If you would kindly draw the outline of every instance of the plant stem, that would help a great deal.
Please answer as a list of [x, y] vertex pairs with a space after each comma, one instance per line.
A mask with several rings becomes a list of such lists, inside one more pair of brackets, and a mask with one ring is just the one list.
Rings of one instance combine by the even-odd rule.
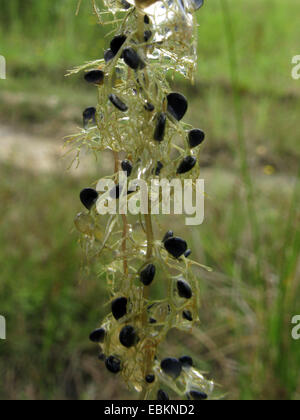
[[[151, 213], [150, 203], [150, 199], [149, 202], [149, 208], [148, 206], [149, 213], [145, 215], [146, 228], [147, 240], [147, 256], [146, 254], [147, 261], [151, 259], [152, 258], [153, 250], [153, 244], [154, 238]], [[144, 299], [148, 299], [149, 295], [149, 286], [145, 286], [143, 291]]]
[[122, 215], [123, 225], [123, 242], [122, 246], [123, 256], [123, 261], [124, 273], [127, 277], [128, 273], [128, 264], [126, 255], [127, 249], [127, 238], [128, 228], [127, 219], [126, 215]]
[[[123, 237], [122, 245], [123, 259], [123, 263], [124, 273], [126, 277], [128, 274], [128, 264], [126, 255], [127, 249], [127, 239], [128, 227], [127, 218], [125, 214], [122, 215], [123, 227], [123, 234], [122, 239]], [[115, 168], [115, 172], [116, 174], [119, 170], [119, 157], [117, 152], [113, 152], [114, 158]], [[117, 180], [115, 183], [117, 184]]]
[[[153, 254], [153, 244], [154, 238], [151, 213], [150, 199], [149, 201], [148, 212], [145, 216], [146, 229], [147, 239], [147, 256], [146, 254], [147, 261], [151, 259]], [[153, 362], [151, 354], [151, 340], [149, 340], [149, 346], [145, 346], [145, 351], [144, 364], [145, 368], [144, 372], [146, 376]], [[148, 301], [149, 296], [150, 288], [149, 286], [144, 286], [143, 290], [143, 294], [144, 302]], [[146, 329], [148, 321], [147, 309], [143, 310], [142, 320], [142, 324]], [[141, 393], [140, 398], [142, 400], [146, 399], [147, 389], [147, 385], [145, 384]]]
[[144, 32], [144, 12], [143, 14], [140, 8], [136, 8], [138, 17], [137, 28], [138, 35], [140, 42], [143, 42]]
[[[147, 236], [147, 259], [151, 259], [153, 250], [153, 244], [154, 236], [153, 231], [151, 214], [146, 214], [148, 215], [145, 215], [146, 228]], [[149, 210], [150, 212], [150, 209]]]
[[[153, 244], [154, 238], [152, 222], [151, 211], [151, 201], [148, 197], [148, 214], [145, 214], [145, 224], [147, 240], [147, 251], [146, 258], [148, 262], [151, 259], [153, 254]], [[146, 339], [146, 343], [145, 347], [144, 360], [144, 377], [151, 367], [153, 362], [153, 358], [151, 350], [151, 339]], [[141, 42], [143, 42], [144, 34], [144, 13], [137, 7], [138, 20], [137, 24], [138, 36]], [[141, 317], [142, 324], [142, 328], [146, 331], [147, 329], [148, 319], [147, 308], [146, 310], [147, 303]], [[149, 298], [150, 288], [149, 286], [144, 286], [143, 291], [143, 299], [145, 304]], [[146, 383], [145, 383], [141, 392], [140, 396], [140, 400], [146, 400], [148, 388]], [[149, 79], [145, 70], [145, 84], [148, 89]]]
[[287, 346], [286, 341], [287, 337], [285, 333], [287, 315], [294, 306], [297, 294], [291, 294], [291, 290], [297, 290], [296, 281], [297, 283], [297, 266], [299, 258], [300, 238], [300, 230], [297, 224], [297, 214], [300, 202], [300, 164], [298, 170], [288, 215], [284, 244], [282, 248], [282, 258], [279, 259], [278, 270], [280, 274], [280, 280], [278, 286], [278, 296], [275, 305], [274, 315], [271, 321], [272, 323], [271, 327], [273, 332], [273, 340], [272, 345], [278, 349], [276, 356], [276, 360], [279, 378], [283, 384], [286, 377], [286, 373], [290, 360], [286, 348]]
[[247, 156], [247, 152], [244, 129], [241, 98], [239, 90], [239, 81], [238, 64], [236, 48], [236, 40], [232, 25], [232, 21], [227, 0], [221, 0], [221, 6], [223, 13], [225, 32], [226, 36], [229, 60], [230, 65], [231, 81], [234, 97], [234, 107], [237, 133], [238, 137], [241, 172], [245, 188], [248, 214], [252, 232], [253, 246], [253, 252], [256, 253], [257, 258], [256, 269], [256, 280], [258, 281], [261, 276], [261, 247], [259, 225], [256, 214], [254, 188], [248, 161]]

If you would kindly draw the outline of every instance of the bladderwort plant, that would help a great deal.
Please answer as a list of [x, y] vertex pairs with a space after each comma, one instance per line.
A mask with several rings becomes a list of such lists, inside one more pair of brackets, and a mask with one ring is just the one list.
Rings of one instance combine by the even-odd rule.
[[[167, 80], [167, 75], [177, 72], [192, 81], [197, 60], [195, 34], [197, 28], [195, 13], [203, 4], [203, 0], [171, 0], [167, 2], [152, 0], [137, 0], [129, 2], [125, 0], [104, 0], [107, 10], [101, 11], [96, 2], [92, 0], [93, 10], [101, 25], [109, 23], [115, 28], [110, 35], [110, 48], [104, 52], [104, 58], [86, 64], [73, 70], [69, 74], [83, 72], [86, 82], [95, 86], [98, 97], [97, 107], [90, 107], [83, 112], [83, 129], [69, 140], [76, 152], [75, 160], [79, 160], [81, 148], [87, 148], [100, 157], [104, 150], [110, 150], [114, 159], [113, 173], [110, 178], [115, 182], [115, 194], [110, 196], [117, 200], [125, 193], [120, 186], [119, 171], [124, 171], [129, 178], [141, 179], [150, 184], [153, 179], [184, 179], [188, 176], [195, 182], [199, 175], [198, 157], [205, 135], [203, 131], [181, 122], [188, 109], [188, 102], [182, 94], [172, 91]], [[176, 236], [173, 231], [161, 232], [159, 222], [155, 225], [151, 211], [145, 215], [129, 216], [125, 214], [101, 215], [97, 211], [97, 202], [101, 196], [94, 188], [84, 188], [79, 197], [87, 210], [77, 215], [75, 222], [87, 254], [100, 264], [100, 277], [106, 279], [110, 297], [110, 312], [95, 331], [91, 333], [90, 340], [100, 346], [100, 358], [111, 373], [121, 376], [129, 388], [138, 392], [141, 399], [168, 400], [170, 391], [180, 398], [204, 400], [212, 396], [214, 384], [203, 376], [195, 367], [191, 357], [179, 355], [177, 359], [162, 353], [162, 345], [171, 329], [178, 329], [189, 333], [199, 320], [200, 289], [196, 270], [208, 269], [190, 258], [191, 252], [185, 239]], [[160, 300], [151, 299], [151, 284], [159, 282], [162, 295]], [[134, 199], [137, 192], [128, 191], [128, 200]], [[108, 22], [106, 17], [111, 15], [112, 19]], [[151, 206], [151, 196], [147, 198]]]

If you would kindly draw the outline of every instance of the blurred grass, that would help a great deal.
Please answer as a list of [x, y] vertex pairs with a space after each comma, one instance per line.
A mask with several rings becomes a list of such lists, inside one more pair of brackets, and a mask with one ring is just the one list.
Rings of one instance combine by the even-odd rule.
[[[300, 361], [299, 342], [291, 340], [291, 317], [299, 312], [300, 194], [299, 178], [300, 130], [298, 123], [300, 84], [291, 79], [291, 57], [299, 53], [300, 28], [298, 22], [300, 3], [296, 0], [228, 0], [235, 45], [233, 62], [228, 59], [232, 52], [220, 1], [207, 1], [199, 15], [199, 73], [196, 87], [185, 87], [178, 79], [175, 83], [191, 97], [189, 121], [205, 129], [208, 135], [201, 159], [207, 192], [205, 224], [196, 229], [189, 229], [178, 223], [178, 232], [188, 237], [196, 259], [214, 268], [214, 274], [199, 273], [203, 298], [201, 313], [202, 327], [192, 338], [181, 334], [172, 335], [169, 341], [175, 354], [188, 350], [221, 386], [230, 399], [300, 399]], [[36, 176], [29, 170], [19, 169], [9, 162], [1, 165], [0, 261], [2, 269], [0, 287], [0, 311], [8, 320], [8, 341], [0, 343], [0, 398], [72, 399], [129, 397], [128, 393], [98, 365], [94, 349], [87, 341], [87, 335], [98, 323], [105, 311], [103, 307], [105, 288], [92, 269], [91, 274], [80, 270], [80, 248], [72, 229], [72, 218], [79, 210], [78, 191], [91, 182], [91, 177], [73, 178], [61, 172]], [[58, 139], [80, 121], [80, 111], [95, 101], [93, 90], [85, 87], [80, 78], [64, 79], [65, 70], [84, 61], [97, 58], [108, 41], [102, 37], [104, 32], [90, 16], [89, 1], [83, 1], [80, 17], [74, 17], [77, 1], [0, 0], [0, 53], [8, 59], [8, 79], [1, 84], [0, 120], [15, 129]], [[252, 232], [246, 205], [247, 189], [241, 170], [241, 155], [247, 162], [245, 175], [253, 182], [252, 206], [257, 218], [261, 266], [257, 273], [258, 250], [251, 240]], [[242, 124], [242, 147], [238, 140], [239, 124]]]

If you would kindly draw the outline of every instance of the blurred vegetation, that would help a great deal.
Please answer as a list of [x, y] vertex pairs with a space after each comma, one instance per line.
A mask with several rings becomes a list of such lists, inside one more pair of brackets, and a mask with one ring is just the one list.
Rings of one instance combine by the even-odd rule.
[[[191, 98], [189, 116], [190, 122], [205, 129], [208, 135], [201, 160], [207, 193], [205, 223], [195, 230], [176, 223], [176, 230], [188, 239], [196, 259], [214, 268], [212, 275], [199, 273], [203, 298], [201, 314], [202, 326], [191, 338], [179, 333], [168, 340], [174, 356], [188, 351], [218, 383], [230, 399], [300, 399], [300, 343], [291, 339], [291, 317], [300, 312], [299, 260], [300, 248], [300, 200], [299, 141], [300, 83], [291, 79], [291, 58], [299, 53], [300, 26], [299, 21], [300, 3], [296, 0], [226, 0], [229, 7], [224, 16], [223, 1], [207, 1], [204, 9], [198, 13], [199, 26], [199, 69], [196, 86], [191, 88], [177, 78], [174, 84]], [[97, 266], [87, 272], [81, 266], [81, 250], [72, 226], [72, 219], [81, 208], [77, 192], [103, 174], [103, 164], [95, 164], [94, 175], [75, 177], [58, 169], [54, 172], [37, 174], [30, 165], [25, 169], [0, 160], [0, 245], [1, 280], [0, 285], [0, 313], [6, 316], [8, 324], [8, 340], [0, 343], [0, 399], [60, 399], [133, 398], [97, 361], [95, 349], [86, 338], [107, 310], [103, 306], [105, 287], [96, 274]], [[94, 102], [94, 90], [86, 87], [80, 78], [64, 79], [66, 70], [85, 61], [98, 58], [109, 41], [104, 35], [108, 29], [96, 25], [88, 0], [83, 0], [79, 16], [75, 16], [77, 0], [0, 0], [0, 54], [7, 58], [8, 80], [0, 82], [0, 122], [14, 130], [28, 133], [35, 138], [52, 138], [55, 144], [81, 121], [81, 110]]]

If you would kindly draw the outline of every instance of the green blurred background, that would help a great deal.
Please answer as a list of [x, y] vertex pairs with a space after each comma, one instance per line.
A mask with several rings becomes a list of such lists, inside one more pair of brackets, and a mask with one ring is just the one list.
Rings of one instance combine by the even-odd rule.
[[[197, 260], [212, 267], [215, 272], [199, 277], [202, 292], [201, 327], [188, 337], [181, 333], [169, 338], [168, 345], [176, 355], [189, 351], [197, 361], [197, 365], [220, 385], [219, 390], [227, 399], [300, 399], [300, 342], [291, 339], [291, 318], [300, 312], [300, 212], [299, 145], [300, 82], [291, 78], [292, 57], [300, 54], [299, 0], [207, 0], [204, 8], [198, 11], [199, 61], [196, 85], [192, 87], [179, 78], [174, 85], [190, 98], [189, 122], [206, 130], [207, 136], [201, 159], [202, 176], [206, 181], [206, 222], [197, 229], [178, 226], [178, 232], [187, 236]], [[74, 16], [78, 0], [0, 0], [0, 54], [7, 59], [7, 80], [0, 80], [0, 312], [7, 320], [7, 341], [0, 341], [0, 399], [92, 399], [135, 398], [117, 379], [111, 377], [97, 360], [97, 351], [86, 338], [105, 313], [106, 287], [97, 278], [94, 267], [86, 271], [78, 238], [73, 228], [73, 218], [81, 208], [77, 193], [107, 170], [107, 163], [93, 161], [85, 157], [80, 168], [67, 171], [67, 161], [63, 159], [63, 137], [77, 131], [83, 108], [96, 104], [95, 90], [83, 84], [81, 77], [65, 78], [66, 70], [86, 61], [99, 58], [110, 40], [104, 36], [108, 29], [97, 25], [88, 0], [83, 0], [79, 17]]]

